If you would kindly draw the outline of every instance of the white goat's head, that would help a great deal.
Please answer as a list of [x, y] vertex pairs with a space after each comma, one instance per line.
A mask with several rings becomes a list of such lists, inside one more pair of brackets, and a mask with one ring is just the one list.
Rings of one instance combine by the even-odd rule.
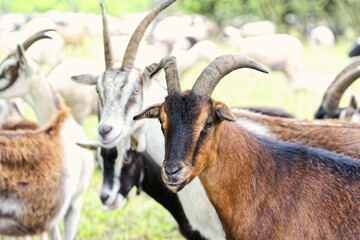
[[49, 29], [47, 29], [34, 34], [27, 39], [24, 43], [18, 44], [16, 50], [10, 53], [1, 61], [0, 66], [0, 98], [7, 98], [20, 97], [24, 95], [29, 92], [30, 86], [32, 81], [28, 78], [38, 77], [34, 75], [34, 74], [39, 66], [30, 58], [26, 56], [26, 51], [32, 44], [41, 39], [50, 38], [49, 36], [45, 35], [45, 32], [52, 31]]
[[105, 72], [99, 77], [85, 75], [75, 76], [71, 78], [78, 83], [98, 85], [96, 87], [102, 106], [102, 111], [100, 115], [100, 121], [98, 129], [98, 137], [101, 144], [107, 147], [113, 147], [125, 138], [129, 137], [131, 133], [141, 125], [134, 122], [133, 117], [143, 106], [144, 92], [144, 88], [149, 87], [150, 77], [151, 71], [156, 68], [157, 64], [150, 65], [142, 72], [138, 69], [134, 67], [134, 64], [140, 42], [147, 28], [153, 19], [165, 8], [176, 0], [170, 0], [153, 9], [141, 22], [136, 29], [131, 38], [123, 58], [122, 65], [120, 68], [115, 68], [113, 62], [111, 54], [111, 47], [110, 38], [108, 33], [105, 9], [102, 4], [104, 47], [106, 67]]

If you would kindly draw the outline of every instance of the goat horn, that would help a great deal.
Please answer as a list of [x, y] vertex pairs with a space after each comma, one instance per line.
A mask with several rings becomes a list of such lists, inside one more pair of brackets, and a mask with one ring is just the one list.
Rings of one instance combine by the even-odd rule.
[[103, 3], [100, 3], [100, 4], [102, 11], [103, 29], [103, 33], [104, 51], [105, 62], [106, 64], [106, 69], [113, 67], [112, 51], [110, 35], [108, 29], [108, 23], [107, 19], [105, 5], [104, 7]]
[[360, 57], [356, 58], [352, 61], [340, 72], [329, 86], [328, 88], [330, 88], [334, 83], [335, 85], [338, 80], [339, 79], [347, 72], [355, 68], [360, 65]]
[[341, 98], [343, 94], [350, 85], [356, 80], [360, 77], [360, 68], [354, 68], [349, 70], [344, 73], [340, 77], [333, 81], [326, 91], [322, 102], [322, 106], [326, 113], [333, 114], [337, 114], [339, 110], [339, 103]]
[[262, 66], [252, 59], [248, 57], [239, 55], [233, 55], [230, 54], [226, 55], [220, 56], [215, 59], [205, 68], [197, 79], [192, 89], [195, 92], [201, 95], [211, 96], [214, 89], [221, 79], [226, 75], [236, 69], [245, 68], [251, 68], [265, 73], [269, 73]]
[[133, 68], [138, 49], [141, 40], [147, 28], [153, 20], [160, 12], [171, 4], [177, 0], [170, 0], [166, 2], [157, 7], [153, 10], [147, 14], [147, 15], [140, 23], [131, 37], [122, 61], [122, 67]]
[[173, 92], [181, 92], [180, 82], [177, 68], [176, 59], [174, 56], [170, 56], [166, 57], [163, 57], [157, 67], [150, 75], [150, 77], [157, 73], [160, 69], [164, 69], [167, 84], [167, 88], [168, 94], [172, 93]]
[[45, 35], [45, 32], [51, 31], [55, 31], [55, 29], [44, 29], [46, 30], [42, 30], [32, 35], [22, 43], [22, 45], [25, 51], [33, 44], [37, 41], [41, 39], [43, 39], [47, 38], [51, 39], [51, 37], [47, 35]]

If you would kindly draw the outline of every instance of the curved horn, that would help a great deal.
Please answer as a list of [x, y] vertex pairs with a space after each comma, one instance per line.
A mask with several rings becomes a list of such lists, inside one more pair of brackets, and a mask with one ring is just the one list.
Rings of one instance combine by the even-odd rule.
[[104, 50], [104, 54], [106, 66], [106, 69], [113, 67], [112, 49], [111, 44], [110, 35], [108, 29], [108, 24], [105, 6], [104, 7], [103, 3], [100, 3], [100, 4], [102, 11], [103, 29], [103, 34]]
[[54, 29], [44, 29], [46, 30], [42, 30], [32, 35], [22, 43], [22, 45], [25, 51], [34, 43], [39, 40], [42, 39], [48, 38], [51, 39], [51, 37], [47, 35], [45, 35], [46, 32], [51, 31], [57, 31]]
[[221, 79], [226, 75], [234, 70], [242, 68], [251, 68], [265, 73], [269, 73], [264, 68], [252, 59], [248, 57], [239, 55], [233, 55], [230, 54], [226, 55], [220, 56], [215, 59], [205, 68], [197, 79], [192, 89], [195, 92], [201, 95], [211, 96], [214, 89]]
[[157, 7], [153, 10], [147, 14], [147, 15], [140, 23], [133, 34], [130, 40], [123, 58], [122, 63], [122, 67], [132, 68], [134, 65], [135, 60], [140, 42], [147, 28], [153, 20], [160, 12], [171, 4], [177, 0], [170, 0], [166, 2]]
[[349, 63], [351, 64], [349, 64], [340, 72], [329, 86], [328, 88], [330, 88], [334, 83], [335, 85], [337, 81], [347, 72], [355, 68], [360, 65], [360, 57], [356, 58]]
[[356, 80], [360, 77], [360, 68], [354, 68], [346, 72], [339, 78], [330, 85], [326, 91], [321, 105], [326, 113], [333, 114], [337, 114], [339, 111], [339, 103], [341, 98], [343, 94], [350, 85]]
[[180, 82], [177, 68], [176, 59], [174, 56], [170, 56], [166, 57], [163, 57], [157, 67], [150, 75], [150, 77], [157, 73], [160, 69], [164, 69], [166, 77], [167, 87], [168, 94], [169, 94], [173, 92], [181, 92]]

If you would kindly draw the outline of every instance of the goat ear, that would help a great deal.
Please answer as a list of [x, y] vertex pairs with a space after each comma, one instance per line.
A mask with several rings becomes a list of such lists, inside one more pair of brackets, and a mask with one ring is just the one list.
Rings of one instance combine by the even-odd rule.
[[91, 141], [89, 140], [88, 142], [84, 142], [80, 143], [81, 142], [76, 142], [77, 145], [83, 148], [90, 150], [96, 150], [100, 147], [101, 147], [100, 143], [97, 141], [93, 140]]
[[352, 95], [351, 98], [350, 102], [350, 106], [355, 109], [359, 108], [358, 107], [357, 101], [354, 95]]
[[141, 75], [141, 77], [145, 83], [146, 82], [152, 80], [159, 82], [161, 81], [161, 71], [160, 71], [152, 76], [150, 78], [150, 74], [157, 68], [158, 64], [159, 63], [153, 63], [150, 65], [146, 66], [144, 70]]
[[17, 61], [21, 64], [19, 65], [23, 65], [27, 63], [27, 58], [25, 52], [25, 51], [22, 45], [17, 44], [16, 52], [15, 54]]
[[215, 106], [215, 110], [218, 117], [225, 120], [234, 122], [236, 121], [236, 117], [235, 116], [231, 111], [225, 104], [221, 103], [217, 103]]
[[358, 107], [356, 99], [352, 94], [351, 99], [349, 105], [344, 111], [343, 117], [341, 118], [342, 120], [351, 121], [352, 117], [358, 112]]
[[133, 117], [133, 120], [138, 120], [146, 118], [157, 118], [159, 117], [161, 104], [156, 104], [149, 107], [137, 115]]
[[90, 74], [82, 74], [80, 75], [76, 75], [71, 77], [72, 80], [77, 83], [88, 85], [96, 85], [97, 83], [98, 76], [97, 76]]

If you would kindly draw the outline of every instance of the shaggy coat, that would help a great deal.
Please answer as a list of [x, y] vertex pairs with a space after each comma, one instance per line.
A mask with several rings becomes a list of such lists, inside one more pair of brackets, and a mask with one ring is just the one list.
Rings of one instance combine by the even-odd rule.
[[21, 129], [14, 131], [5, 130], [0, 133], [0, 214], [1, 221], [0, 226], [0, 234], [17, 236], [38, 234], [49, 230], [50, 225], [58, 214], [63, 200], [62, 197], [63, 193], [62, 182], [64, 170], [63, 150], [60, 138], [60, 132], [64, 121], [68, 116], [68, 110], [62, 107], [51, 122], [46, 126], [37, 130], [25, 130]]

